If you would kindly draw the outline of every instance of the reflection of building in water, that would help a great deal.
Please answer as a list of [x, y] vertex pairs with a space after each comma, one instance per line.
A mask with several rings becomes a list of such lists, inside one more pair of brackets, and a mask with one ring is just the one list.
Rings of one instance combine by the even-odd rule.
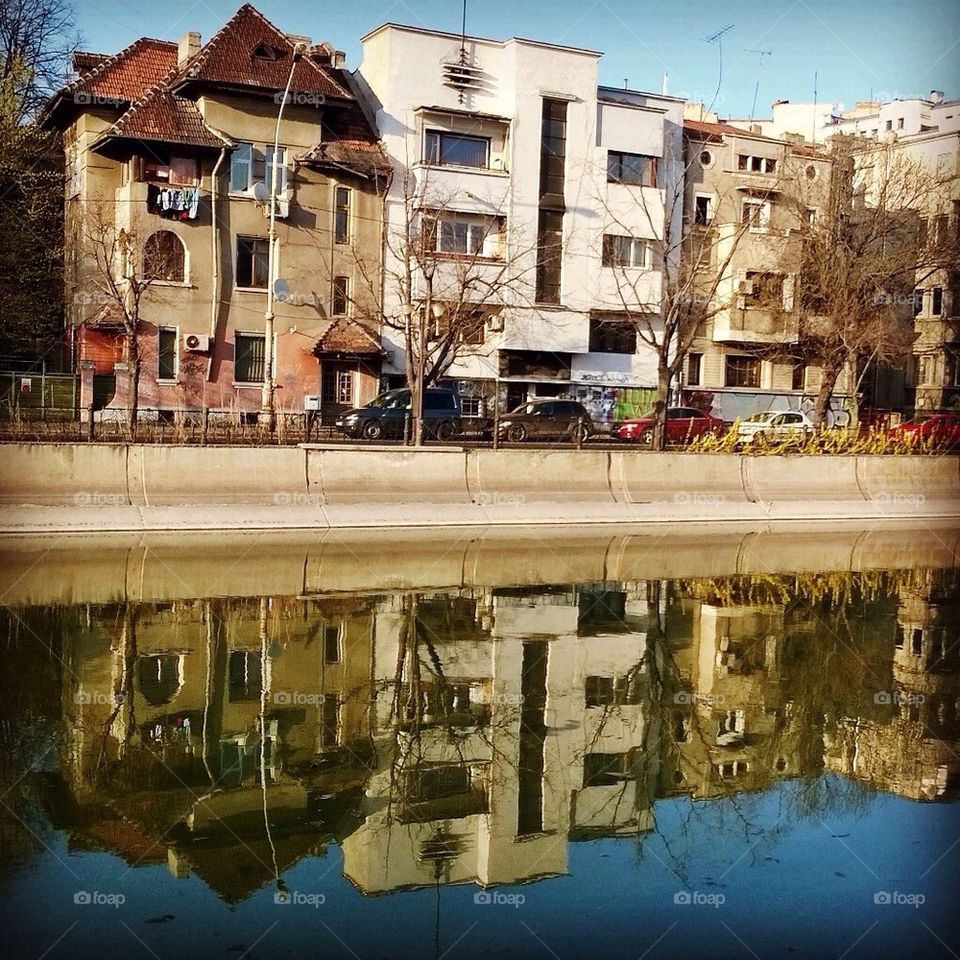
[[901, 589], [894, 646], [891, 689], [876, 691], [877, 717], [846, 719], [827, 744], [827, 768], [912, 799], [927, 800], [954, 797], [960, 792], [960, 768], [956, 748], [960, 735], [960, 613], [958, 573], [954, 571], [927, 571], [916, 575]]
[[[280, 868], [325, 845], [360, 791], [367, 770], [359, 758], [369, 735], [367, 710], [372, 602], [350, 598], [325, 601], [213, 601], [104, 609], [89, 617], [88, 628], [75, 637], [70, 654], [72, 685], [65, 697], [70, 734], [67, 770], [78, 801], [87, 808], [81, 842], [107, 842], [134, 862], [165, 858], [177, 873], [192, 869], [229, 900], [240, 899], [275, 875], [273, 846]], [[268, 838], [264, 825], [265, 803], [273, 835]], [[261, 739], [261, 713], [265, 708], [265, 738]]]
[[[644, 752], [646, 672], [641, 668], [645, 636], [633, 629], [623, 588], [563, 588], [537, 591], [500, 589], [470, 597], [426, 597], [411, 610], [409, 598], [398, 597], [381, 608], [376, 629], [377, 726], [383, 739], [378, 768], [368, 787], [362, 827], [344, 841], [344, 871], [359, 888], [369, 893], [441, 882], [514, 883], [567, 871], [567, 839], [647, 829], [651, 800], [644, 766], [657, 752]], [[397, 750], [389, 748], [395, 730]]]

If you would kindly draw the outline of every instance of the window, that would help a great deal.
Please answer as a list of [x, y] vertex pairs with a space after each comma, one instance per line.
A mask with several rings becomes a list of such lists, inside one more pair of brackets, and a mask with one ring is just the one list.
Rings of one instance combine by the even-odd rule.
[[228, 665], [228, 697], [230, 702], [254, 700], [259, 699], [261, 694], [262, 663], [260, 653], [248, 651], [232, 651], [229, 656]]
[[267, 239], [239, 236], [237, 240], [236, 275], [236, 286], [241, 288], [256, 289], [266, 289], [268, 285], [269, 263], [269, 248]]
[[158, 331], [158, 371], [157, 376], [158, 380], [175, 380], [177, 375], [177, 355], [178, 333], [177, 328], [161, 327]]
[[725, 373], [725, 386], [730, 387], [739, 387], [760, 388], [760, 360], [754, 357], [739, 355], [733, 355], [726, 358]]
[[264, 373], [264, 363], [265, 339], [263, 334], [250, 334], [237, 332], [235, 336], [234, 363], [234, 381], [241, 383], [258, 383], [263, 381]]
[[536, 280], [536, 300], [542, 303], [559, 303], [561, 291], [561, 271], [563, 214], [557, 211], [541, 210], [539, 217]]
[[817, 209], [812, 207], [808, 207], [805, 212], [804, 217], [805, 222], [808, 226], [812, 226], [815, 224], [817, 216]]
[[642, 239], [619, 235], [605, 234], [603, 238], [602, 263], [604, 267], [633, 267], [640, 268], [649, 266], [649, 248], [647, 242]]
[[322, 383], [322, 402], [327, 403], [353, 406], [354, 370], [339, 370], [335, 368], [324, 369]]
[[[287, 170], [285, 164], [285, 147], [279, 147], [277, 152], [276, 173], [277, 181], [276, 196], [280, 197], [285, 193], [287, 185]], [[265, 152], [264, 182], [268, 191], [272, 191], [274, 172], [274, 148], [271, 144], [266, 147]]]
[[345, 244], [350, 242], [351, 189], [337, 186], [335, 192], [334, 237], [336, 244]]
[[933, 380], [933, 358], [927, 354], [919, 358], [919, 362], [917, 380], [918, 385], [930, 384]]
[[713, 154], [708, 150], [703, 150], [700, 154], [700, 162], [702, 167], [709, 168], [713, 163]]
[[501, 253], [501, 236], [504, 223], [498, 218], [464, 214], [448, 214], [436, 219], [425, 217], [423, 222], [422, 235], [426, 250], [450, 255], [499, 257]]
[[949, 239], [949, 218], [948, 214], [941, 214], [933, 217], [932, 230], [932, 237], [934, 245], [943, 245], [947, 243]]
[[657, 186], [657, 158], [652, 156], [612, 151], [608, 151], [608, 181], [630, 185]]
[[338, 698], [332, 694], [324, 694], [322, 709], [320, 746], [327, 749], [337, 747], [339, 740], [339, 730], [340, 704]]
[[742, 203], [741, 216], [741, 223], [746, 225], [752, 230], [759, 230], [764, 229], [768, 226], [770, 217], [770, 202], [751, 199], [744, 199]]
[[333, 278], [332, 291], [331, 316], [348, 316], [350, 313], [350, 281], [349, 277], [343, 276], [337, 276]]
[[698, 194], [695, 198], [694, 217], [695, 224], [700, 225], [708, 225], [712, 219], [712, 197], [707, 195]]
[[626, 320], [599, 318], [591, 318], [590, 322], [589, 343], [589, 352], [602, 353], [635, 354], [637, 347], [637, 332], [634, 324]]
[[452, 165], [479, 168], [487, 168], [490, 143], [489, 138], [467, 136], [455, 133], [427, 130], [425, 137], [425, 146], [424, 163], [438, 165]]
[[943, 316], [943, 288], [940, 286], [933, 286], [931, 293], [931, 316]]
[[327, 664], [335, 664], [340, 663], [342, 658], [341, 651], [341, 625], [325, 625], [324, 630], [324, 662]]
[[886, 131], [891, 131], [893, 128], [893, 121], [889, 119], [885, 121], [885, 127]]
[[767, 272], [747, 271], [742, 288], [744, 307], [776, 308], [782, 306], [783, 300], [783, 287], [784, 279], [781, 274]]
[[185, 278], [185, 249], [179, 237], [171, 231], [164, 230], [153, 233], [146, 241], [144, 247], [144, 279], [153, 281], [183, 282]]
[[905, 118], [900, 116], [897, 120], [897, 129], [900, 130], [904, 129], [905, 123]]
[[688, 356], [687, 369], [687, 384], [691, 386], [697, 386], [701, 385], [702, 377], [702, 363], [703, 355], [700, 353], [690, 353]]
[[587, 676], [585, 682], [585, 706], [588, 708], [600, 706], [621, 705], [634, 705], [640, 702], [641, 688], [638, 675], [618, 677]]
[[797, 391], [803, 391], [805, 383], [805, 373], [806, 367], [803, 361], [798, 360], [794, 362], [792, 369], [792, 380], [791, 389]]
[[915, 289], [912, 294], [913, 306], [913, 313], [914, 317], [919, 316], [923, 309], [924, 294], [923, 290]]
[[234, 192], [248, 191], [252, 184], [252, 172], [253, 148], [251, 143], [238, 142], [231, 154], [230, 167], [230, 190]]
[[548, 202], [562, 206], [564, 191], [567, 117], [567, 102], [545, 98], [542, 103], [540, 174], [540, 201], [549, 198]]
[[752, 155], [738, 154], [738, 170], [745, 172], [772, 174], [776, 172], [777, 162], [775, 158], [771, 158]]

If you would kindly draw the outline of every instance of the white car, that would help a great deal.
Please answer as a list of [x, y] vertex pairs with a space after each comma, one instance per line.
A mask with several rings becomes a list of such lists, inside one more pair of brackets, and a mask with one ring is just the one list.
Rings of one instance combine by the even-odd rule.
[[765, 411], [754, 414], [739, 424], [737, 432], [737, 442], [740, 444], [797, 438], [813, 432], [815, 428], [812, 422], [805, 413], [798, 411]]

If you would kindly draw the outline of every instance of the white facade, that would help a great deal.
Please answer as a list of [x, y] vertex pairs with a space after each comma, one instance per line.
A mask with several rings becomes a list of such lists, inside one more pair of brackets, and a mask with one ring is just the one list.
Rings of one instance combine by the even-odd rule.
[[[643, 240], [654, 241], [663, 228], [664, 188], [608, 182], [608, 150], [654, 159], [658, 185], [682, 177], [682, 101], [671, 97], [597, 87], [597, 52], [514, 38], [499, 42], [386, 23], [363, 38], [363, 60], [357, 72], [358, 85], [368, 94], [385, 148], [394, 165], [394, 179], [386, 204], [387, 255], [384, 314], [395, 317], [400, 301], [394, 278], [403, 264], [388, 237], [402, 235], [405, 228], [404, 197], [415, 196], [424, 207], [438, 206], [463, 218], [498, 218], [502, 240], [482, 248], [495, 274], [505, 261], [515, 281], [499, 295], [507, 305], [497, 321], [488, 324], [483, 341], [463, 349], [448, 375], [487, 397], [511, 404], [542, 394], [597, 400], [587, 394], [611, 387], [654, 387], [656, 380], [655, 355], [641, 344], [631, 353], [591, 352], [591, 317], [622, 312], [624, 306], [612, 268], [602, 268], [603, 235], [609, 233], [637, 238], [631, 247], [630, 286], [644, 303], [658, 303], [660, 278], [652, 244], [644, 253]], [[562, 201], [562, 251], [558, 302], [537, 302], [538, 229], [544, 204], [540, 182], [544, 99], [566, 105]], [[474, 139], [459, 158], [470, 163], [436, 162], [443, 133]], [[405, 369], [402, 339], [386, 328], [387, 372], [400, 373]], [[438, 263], [434, 294], [442, 298], [443, 270], [456, 271], [455, 257]], [[472, 78], [467, 85], [451, 83], [451, 69], [464, 62]], [[677, 204], [675, 229], [679, 231], [681, 212]], [[554, 357], [544, 368], [544, 353]]]

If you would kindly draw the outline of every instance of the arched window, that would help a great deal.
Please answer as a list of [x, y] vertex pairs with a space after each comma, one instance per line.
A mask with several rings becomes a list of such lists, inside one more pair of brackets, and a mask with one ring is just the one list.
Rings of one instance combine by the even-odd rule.
[[183, 282], [185, 278], [185, 248], [179, 237], [171, 231], [164, 230], [153, 233], [147, 240], [144, 247], [144, 279], [178, 282]]
[[181, 656], [174, 654], [161, 654], [138, 658], [137, 664], [137, 678], [140, 691], [150, 706], [158, 706], [170, 702], [178, 692], [182, 684], [182, 673]]

